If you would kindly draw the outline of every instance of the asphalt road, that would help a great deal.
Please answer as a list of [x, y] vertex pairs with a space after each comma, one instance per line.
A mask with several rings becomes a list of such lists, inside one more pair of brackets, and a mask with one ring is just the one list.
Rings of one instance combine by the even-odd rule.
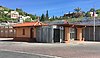
[[39, 56], [27, 54], [21, 53], [12, 52], [6, 51], [0, 51], [0, 58], [41, 58]]
[[24, 52], [13, 51], [5, 50], [0, 50], [0, 58], [58, 58], [56, 56], [52, 56], [42, 55], [36, 54], [38, 55], [35, 54]]
[[[100, 42], [86, 42], [79, 44], [81, 43], [75, 43], [69, 44], [63, 43], [61, 44], [57, 43], [53, 44], [49, 43], [34, 43], [20, 42], [14, 42], [10, 41], [12, 42], [8, 41], [0, 41], [0, 58], [26, 58], [24, 57], [29, 58], [38, 58], [39, 56], [43, 56], [43, 58], [47, 57], [50, 58], [51, 56], [55, 56], [65, 58], [100, 58]], [[51, 58], [55, 58], [57, 57], [53, 57]], [[24, 52], [26, 53], [21, 53]]]

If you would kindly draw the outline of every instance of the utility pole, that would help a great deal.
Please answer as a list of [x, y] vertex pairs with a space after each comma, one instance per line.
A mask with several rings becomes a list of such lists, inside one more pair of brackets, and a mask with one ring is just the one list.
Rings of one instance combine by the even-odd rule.
[[95, 21], [95, 13], [96, 15], [95, 10], [95, 6], [94, 8], [93, 14], [94, 26], [94, 42], [95, 40], [95, 24], [96, 26]]
[[94, 22], [94, 42], [95, 40], [95, 15], [93, 16]]

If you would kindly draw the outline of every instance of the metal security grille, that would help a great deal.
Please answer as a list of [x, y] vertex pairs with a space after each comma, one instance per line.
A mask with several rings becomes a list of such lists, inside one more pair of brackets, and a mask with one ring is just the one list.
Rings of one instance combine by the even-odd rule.
[[53, 35], [53, 31], [52, 27], [48, 26], [43, 26], [41, 27], [37, 27], [36, 30], [36, 41], [39, 42], [49, 43], [53, 42], [53, 37], [52, 33]]
[[[93, 37], [94, 39], [93, 34], [94, 36], [93, 31], [93, 27], [86, 27], [83, 31], [83, 36], [85, 39], [85, 41], [94, 41], [94, 40]], [[100, 41], [100, 27], [96, 27], [95, 36], [95, 41]]]
[[53, 37], [54, 41], [55, 42], [60, 42], [60, 29], [54, 29], [54, 39]]
[[60, 27], [54, 28], [52, 27], [54, 26], [44, 26], [40, 27], [37, 27], [36, 30], [36, 40], [37, 42], [50, 43], [54, 43], [59, 42], [59, 43], [64, 41], [65, 40], [64, 37], [65, 33], [64, 35], [64, 29], [58, 28]]

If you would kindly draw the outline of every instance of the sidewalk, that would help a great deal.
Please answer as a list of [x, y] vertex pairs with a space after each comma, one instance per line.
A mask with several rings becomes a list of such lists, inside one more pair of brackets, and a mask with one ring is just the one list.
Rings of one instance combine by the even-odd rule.
[[0, 38], [0, 40], [13, 40], [13, 38]]

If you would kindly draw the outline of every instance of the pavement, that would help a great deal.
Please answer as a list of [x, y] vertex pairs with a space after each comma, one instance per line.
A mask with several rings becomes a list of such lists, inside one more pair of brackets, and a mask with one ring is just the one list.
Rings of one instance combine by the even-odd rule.
[[100, 42], [85, 42], [87, 41], [83, 42], [79, 43], [80, 42], [69, 43], [71, 44], [63, 43], [35, 43], [21, 42], [8, 41], [4, 40], [6, 41], [1, 40], [0, 43], [0, 58], [15, 58], [13, 57], [20, 58], [26, 58], [24, 57], [29, 58], [33, 58], [31, 57], [35, 58], [39, 58], [37, 57], [43, 58], [41, 57], [46, 58], [46, 57], [49, 58], [100, 58]]

